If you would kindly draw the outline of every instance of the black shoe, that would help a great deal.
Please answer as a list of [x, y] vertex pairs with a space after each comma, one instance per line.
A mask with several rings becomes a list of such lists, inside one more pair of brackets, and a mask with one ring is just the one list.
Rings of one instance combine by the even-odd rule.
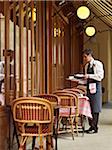
[[93, 133], [98, 133], [98, 129], [94, 129]]
[[96, 130], [92, 129], [94, 130], [89, 131], [91, 130], [85, 132], [88, 134], [93, 134], [98, 133], [98, 130]]
[[88, 134], [94, 134], [99, 132], [97, 130], [94, 130], [86, 132]]
[[92, 127], [89, 128], [89, 129], [85, 131], [85, 132], [89, 134], [98, 133], [98, 129], [96, 129]]
[[92, 127], [91, 127], [87, 130], [85, 130], [85, 132], [89, 132], [95, 129]]

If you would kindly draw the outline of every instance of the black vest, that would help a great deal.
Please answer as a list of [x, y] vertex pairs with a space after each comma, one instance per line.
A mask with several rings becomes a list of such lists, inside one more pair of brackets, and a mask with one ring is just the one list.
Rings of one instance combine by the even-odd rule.
[[90, 64], [89, 62], [87, 70], [87, 74], [94, 74], [93, 66], [91, 67], [90, 68]]
[[[87, 70], [87, 74], [94, 74], [94, 70], [93, 66], [91, 67], [90, 68], [90, 64], [89, 62]], [[99, 82], [99, 81], [92, 79], [88, 79], [88, 83], [95, 83]]]

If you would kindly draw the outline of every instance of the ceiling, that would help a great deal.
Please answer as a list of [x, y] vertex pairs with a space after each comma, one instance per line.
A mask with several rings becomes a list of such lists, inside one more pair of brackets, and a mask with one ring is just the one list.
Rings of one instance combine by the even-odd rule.
[[87, 4], [91, 11], [93, 12], [94, 16], [95, 17], [100, 19], [111, 28], [112, 28], [112, 0], [87, 0]]
[[[99, 18], [101, 20], [111, 28], [112, 28], [112, 0], [57, 0], [54, 1], [58, 9], [57, 10], [56, 14], [57, 14], [62, 11], [64, 16], [69, 19], [75, 16], [76, 16], [76, 11], [79, 6], [85, 4], [83, 5], [87, 5], [90, 9], [93, 14], [93, 19], [95, 18]], [[10, 2], [10, 7], [11, 9], [11, 5], [13, 9], [13, 4], [14, 3]], [[18, 14], [18, 4], [17, 2], [16, 11]], [[4, 3], [3, 2], [1, 3], [0, 1], [0, 5]], [[4, 8], [2, 7], [0, 7], [0, 8]], [[28, 10], [31, 11], [31, 9]], [[80, 23], [80, 20], [79, 21]]]
[[[112, 0], [73, 0], [75, 1], [71, 0], [57, 0], [59, 1], [55, 1], [55, 3], [58, 7], [60, 12], [61, 9], [62, 11], [64, 16], [68, 18], [69, 20], [72, 17], [76, 16], [76, 14], [77, 8], [81, 6], [82, 5], [87, 5], [90, 9], [91, 10], [93, 19], [96, 18], [96, 19], [98, 18], [104, 22], [105, 24], [111, 28], [112, 28]], [[80, 23], [80, 20], [79, 21]], [[86, 20], [85, 21], [86, 23]]]

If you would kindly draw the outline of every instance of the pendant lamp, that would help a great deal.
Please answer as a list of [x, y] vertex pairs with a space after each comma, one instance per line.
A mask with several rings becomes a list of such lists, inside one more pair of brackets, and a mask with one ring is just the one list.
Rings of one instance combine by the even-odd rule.
[[77, 16], [81, 19], [87, 19], [90, 15], [90, 11], [88, 7], [86, 6], [80, 6], [77, 10]]

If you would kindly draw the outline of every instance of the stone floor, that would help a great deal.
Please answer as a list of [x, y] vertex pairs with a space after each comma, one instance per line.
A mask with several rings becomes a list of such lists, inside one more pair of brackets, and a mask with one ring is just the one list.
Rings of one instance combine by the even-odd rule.
[[[104, 105], [103, 106], [102, 113], [100, 114], [99, 131], [97, 134], [86, 134], [86, 132], [82, 138], [81, 134], [77, 137], [75, 137], [74, 142], [70, 134], [64, 135], [66, 134], [60, 135], [58, 137], [58, 150], [112, 150], [112, 144], [111, 146], [112, 138], [112, 102]], [[27, 144], [27, 149], [25, 150], [31, 150], [31, 143]], [[86, 128], [88, 128], [88, 122], [86, 122]], [[18, 150], [14, 148], [13, 150]]]
[[[112, 144], [111, 146], [112, 138], [112, 103], [107, 103], [109, 104], [103, 105], [102, 113], [100, 115], [99, 132], [96, 134], [86, 134], [85, 132], [84, 137], [78, 136], [80, 137], [75, 137], [75, 138], [74, 142], [70, 136], [69, 137], [65, 137], [65, 135], [59, 137], [58, 140], [58, 150], [112, 150]], [[86, 129], [87, 127], [88, 129], [87, 125], [88, 126], [86, 122]]]

